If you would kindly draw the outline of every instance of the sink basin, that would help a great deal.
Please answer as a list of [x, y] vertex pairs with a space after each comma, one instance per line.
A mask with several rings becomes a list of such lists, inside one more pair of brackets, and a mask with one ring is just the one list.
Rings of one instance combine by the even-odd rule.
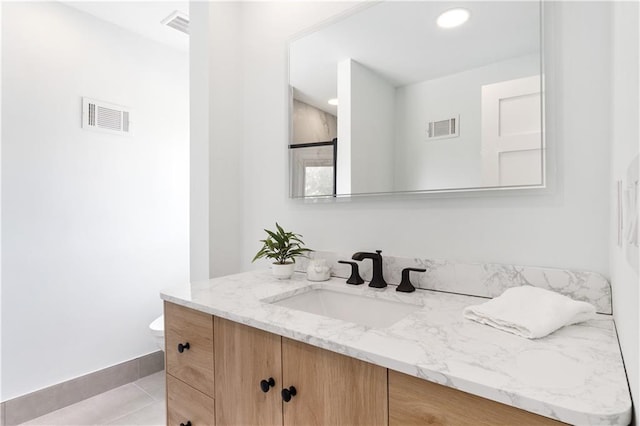
[[307, 291], [290, 296], [285, 295], [277, 300], [270, 300], [269, 303], [314, 314], [377, 328], [387, 327], [397, 322], [413, 312], [422, 308], [422, 305], [401, 302], [358, 294], [354, 294], [321, 288], [312, 288]]

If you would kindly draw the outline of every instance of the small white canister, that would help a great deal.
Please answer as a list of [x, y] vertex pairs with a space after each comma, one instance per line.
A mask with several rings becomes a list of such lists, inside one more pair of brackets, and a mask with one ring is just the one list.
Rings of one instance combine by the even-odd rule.
[[330, 275], [331, 269], [326, 260], [324, 259], [311, 259], [308, 264], [307, 271], [307, 280], [312, 281], [325, 281], [330, 279]]

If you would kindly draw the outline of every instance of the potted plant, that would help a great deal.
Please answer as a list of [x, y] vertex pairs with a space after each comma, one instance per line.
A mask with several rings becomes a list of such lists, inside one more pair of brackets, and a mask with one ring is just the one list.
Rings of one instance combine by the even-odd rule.
[[276, 232], [265, 229], [265, 231], [268, 235], [266, 239], [260, 240], [263, 244], [262, 248], [256, 254], [252, 262], [261, 258], [273, 259], [272, 272], [275, 277], [281, 279], [286, 279], [291, 277], [294, 271], [296, 257], [304, 256], [306, 252], [312, 251], [304, 247], [304, 243], [301, 239], [302, 235], [286, 231], [276, 222]]

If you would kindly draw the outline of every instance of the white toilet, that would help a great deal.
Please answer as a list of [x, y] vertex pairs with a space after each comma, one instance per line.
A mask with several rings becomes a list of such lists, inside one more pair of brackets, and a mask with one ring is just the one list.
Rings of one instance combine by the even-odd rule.
[[149, 326], [151, 333], [155, 340], [158, 347], [163, 351], [165, 350], [164, 339], [164, 315], [162, 315], [155, 319]]

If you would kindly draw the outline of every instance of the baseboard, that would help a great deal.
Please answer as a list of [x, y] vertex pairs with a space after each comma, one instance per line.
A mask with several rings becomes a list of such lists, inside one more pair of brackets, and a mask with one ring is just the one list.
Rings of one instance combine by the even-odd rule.
[[14, 426], [75, 403], [139, 379], [146, 376], [162, 370], [164, 366], [164, 352], [158, 351], [153, 353], [64, 382], [0, 403], [0, 426]]

